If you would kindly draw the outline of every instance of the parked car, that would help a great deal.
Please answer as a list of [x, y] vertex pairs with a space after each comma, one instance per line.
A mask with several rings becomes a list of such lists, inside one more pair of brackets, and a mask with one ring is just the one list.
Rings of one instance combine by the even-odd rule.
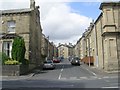
[[73, 57], [71, 55], [70, 57], [69, 55], [68, 60], [71, 61]]
[[46, 60], [43, 65], [43, 69], [55, 69], [55, 66], [52, 60]]
[[80, 65], [80, 59], [78, 57], [74, 57], [73, 59], [72, 57], [71, 64], [72, 65]]
[[64, 59], [64, 57], [58, 57], [58, 59], [62, 62]]
[[53, 61], [53, 63], [60, 63], [60, 59], [56, 58], [54, 58]]

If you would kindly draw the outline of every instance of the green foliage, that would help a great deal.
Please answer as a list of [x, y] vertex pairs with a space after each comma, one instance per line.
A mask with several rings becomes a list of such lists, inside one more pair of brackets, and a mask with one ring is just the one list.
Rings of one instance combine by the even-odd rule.
[[27, 63], [26, 62], [24, 58], [25, 58], [25, 51], [26, 51], [25, 47], [25, 43], [23, 38], [21, 37], [16, 37], [14, 40], [12, 47], [12, 54], [11, 52], [12, 56], [12, 59], [16, 60], [22, 63], [23, 64]]
[[10, 57], [5, 54], [6, 53], [0, 52], [0, 63], [4, 64], [6, 60], [10, 59], [8, 58]]
[[10, 59], [9, 58], [6, 62], [5, 60], [5, 65], [19, 65], [20, 64], [19, 61], [14, 60]]

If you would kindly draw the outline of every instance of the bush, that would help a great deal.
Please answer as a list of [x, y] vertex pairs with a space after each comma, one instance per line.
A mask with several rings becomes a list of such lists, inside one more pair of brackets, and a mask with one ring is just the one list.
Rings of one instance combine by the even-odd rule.
[[25, 60], [25, 53], [26, 49], [25, 48], [25, 43], [23, 38], [21, 37], [16, 37], [14, 40], [12, 47], [12, 59], [16, 60], [20, 62], [22, 62], [23, 65], [26, 61]]
[[5, 54], [6, 53], [0, 52], [0, 59], [1, 61], [0, 62], [2, 62], [2, 64], [5, 64], [5, 60], [6, 62], [9, 58], [10, 57]]
[[6, 61], [5, 60], [5, 65], [19, 65], [20, 64], [19, 61], [14, 60], [10, 59]]

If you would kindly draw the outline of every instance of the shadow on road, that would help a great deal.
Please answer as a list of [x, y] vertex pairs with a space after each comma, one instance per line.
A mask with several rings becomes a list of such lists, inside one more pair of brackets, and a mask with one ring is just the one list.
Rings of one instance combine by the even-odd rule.
[[85, 88], [85, 84], [82, 82], [77, 83], [65, 81], [51, 80], [29, 80], [25, 81], [5, 81], [2, 83], [2, 87], [3, 89], [1, 90], [80, 90], [80, 88]]

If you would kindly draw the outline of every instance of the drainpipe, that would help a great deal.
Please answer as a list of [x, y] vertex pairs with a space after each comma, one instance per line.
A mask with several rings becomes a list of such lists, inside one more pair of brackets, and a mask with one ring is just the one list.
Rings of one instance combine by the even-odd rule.
[[96, 25], [94, 23], [95, 31], [95, 42], [96, 54], [96, 63], [97, 65], [96, 66], [98, 67], [98, 47], [97, 36], [97, 32]]
[[90, 45], [90, 39], [88, 37], [88, 46], [89, 58], [89, 68], [90, 66], [90, 60], [91, 62], [90, 53], [91, 50]]
[[49, 36], [47, 37], [48, 41], [48, 51], [47, 60], [49, 57]]
[[[105, 65], [104, 64], [104, 41], [103, 40], [104, 36], [101, 35], [102, 39], [102, 49], [103, 61], [103, 70]], [[102, 20], [100, 20], [101, 26], [101, 33], [103, 34], [102, 24]]]

